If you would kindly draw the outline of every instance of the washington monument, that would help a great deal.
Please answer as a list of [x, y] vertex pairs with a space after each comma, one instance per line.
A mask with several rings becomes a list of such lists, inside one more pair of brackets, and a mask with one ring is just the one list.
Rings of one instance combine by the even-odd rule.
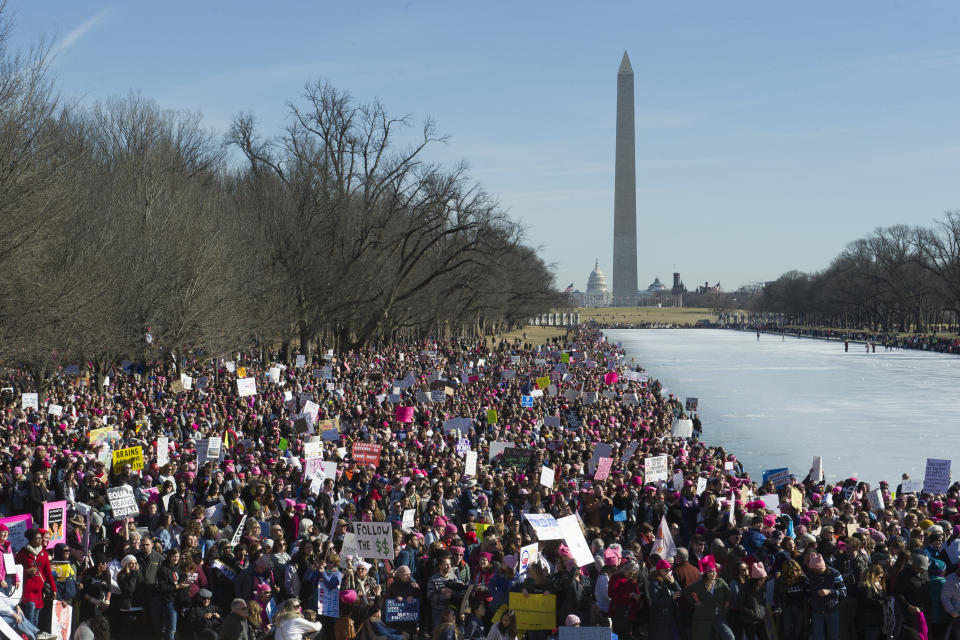
[[633, 305], [637, 292], [637, 252], [636, 207], [635, 140], [634, 115], [634, 75], [626, 50], [622, 59], [617, 78], [617, 95], [615, 173], [613, 277], [612, 292], [615, 305]]

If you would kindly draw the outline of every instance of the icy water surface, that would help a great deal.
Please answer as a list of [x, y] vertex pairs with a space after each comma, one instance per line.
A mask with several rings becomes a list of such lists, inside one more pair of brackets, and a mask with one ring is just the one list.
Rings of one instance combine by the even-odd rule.
[[960, 356], [911, 351], [865, 353], [863, 344], [851, 344], [848, 354], [839, 342], [765, 335], [727, 330], [606, 330], [608, 341], [624, 343], [627, 364], [633, 358], [675, 395], [698, 397], [705, 442], [721, 445], [737, 455], [753, 478], [763, 469], [787, 467], [801, 478], [809, 471], [814, 455], [822, 456], [827, 480], [854, 475], [873, 484], [884, 478], [895, 486], [903, 471], [922, 478], [926, 457], [953, 459], [953, 476], [957, 476], [960, 457]]

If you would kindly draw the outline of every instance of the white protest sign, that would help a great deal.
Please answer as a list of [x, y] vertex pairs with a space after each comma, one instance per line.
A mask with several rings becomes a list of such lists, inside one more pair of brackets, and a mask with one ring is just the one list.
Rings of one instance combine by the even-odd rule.
[[563, 539], [564, 535], [559, 526], [558, 522], [552, 515], [546, 514], [523, 514], [523, 516], [532, 527], [539, 541]]
[[473, 451], [467, 451], [465, 459], [465, 469], [464, 474], [470, 476], [477, 476], [477, 452]]
[[39, 398], [38, 393], [22, 393], [22, 409], [26, 410], [31, 409], [38, 410], [39, 406]]
[[492, 461], [496, 456], [502, 453], [508, 448], [512, 448], [515, 444], [511, 441], [493, 441], [490, 445], [488, 460]]
[[359, 551], [355, 534], [348, 531], [344, 533], [340, 556], [341, 560], [341, 568], [345, 567], [349, 559], [350, 560], [355, 560], [361, 557]]
[[303, 453], [305, 459], [318, 458], [322, 457], [322, 441], [310, 441], [303, 444]]
[[402, 514], [402, 520], [401, 525], [402, 527], [412, 529], [415, 525], [415, 509], [405, 509]]
[[354, 522], [353, 525], [360, 556], [367, 559], [379, 559], [394, 560], [392, 525], [388, 522]]
[[678, 438], [691, 438], [693, 433], [693, 422], [689, 419], [679, 419], [675, 418], [672, 423], [671, 436]]
[[766, 509], [772, 510], [778, 515], [780, 515], [780, 508], [779, 510], [780, 501], [779, 496], [775, 494], [766, 494], [758, 497], [764, 504]]
[[180, 380], [182, 385], [185, 390], [192, 390], [193, 386], [193, 378], [186, 374], [180, 374]]
[[939, 459], [931, 459], [927, 458], [925, 473], [923, 484], [923, 493], [946, 493], [950, 484], [950, 476], [951, 460]]
[[586, 541], [576, 515], [573, 514], [559, 519], [557, 523], [565, 541], [571, 552], [578, 566], [581, 567], [593, 563], [594, 559], [589, 546]]
[[162, 436], [157, 438], [156, 444], [157, 464], [161, 467], [169, 463], [169, 444], [168, 437]]
[[517, 567], [517, 575], [521, 577], [525, 575], [530, 565], [538, 561], [539, 557], [538, 543], [523, 546], [520, 550]]
[[275, 383], [279, 383], [280, 380], [281, 370], [279, 366], [275, 366], [270, 368], [268, 374], [270, 382]]
[[823, 471], [822, 460], [821, 456], [814, 456], [812, 466], [811, 479], [815, 482], [821, 482], [824, 478]]
[[322, 580], [319, 580], [317, 588], [317, 614], [334, 618], [338, 618], [340, 614], [339, 606], [340, 588], [328, 588]]
[[309, 414], [315, 421], [318, 417], [320, 405], [316, 403], [311, 400], [307, 400], [304, 405], [301, 413]]
[[871, 511], [882, 511], [885, 506], [882, 491], [882, 489], [878, 488], [867, 493], [867, 496]]
[[704, 477], [698, 477], [697, 482], [696, 491], [696, 495], [700, 495], [706, 490], [707, 484], [707, 479]]
[[238, 393], [239, 397], [244, 397], [256, 395], [257, 391], [255, 378], [251, 377], [246, 378], [241, 378], [236, 381]]
[[295, 359], [295, 368], [304, 368], [306, 364], [306, 360], [305, 355], [297, 355]]
[[666, 480], [668, 476], [667, 459], [666, 454], [661, 456], [649, 457], [644, 459], [644, 465], [645, 473], [644, 482], [647, 484], [655, 483], [662, 480]]
[[902, 481], [901, 490], [901, 494], [910, 493], [914, 493], [919, 494], [923, 488], [923, 480], [919, 479], [907, 479]]
[[226, 368], [228, 372], [233, 373], [236, 371], [236, 363], [232, 361], [227, 361], [225, 364], [225, 368]]
[[63, 406], [50, 403], [47, 408], [48, 414], [59, 417], [63, 411]]
[[561, 427], [561, 417], [557, 416], [548, 415], [544, 417], [544, 427]]
[[627, 462], [632, 458], [639, 446], [639, 443], [635, 441], [631, 441], [624, 450], [621, 457], [622, 461]]
[[549, 488], [553, 488], [555, 473], [551, 467], [545, 466], [541, 468], [540, 484], [545, 487]]

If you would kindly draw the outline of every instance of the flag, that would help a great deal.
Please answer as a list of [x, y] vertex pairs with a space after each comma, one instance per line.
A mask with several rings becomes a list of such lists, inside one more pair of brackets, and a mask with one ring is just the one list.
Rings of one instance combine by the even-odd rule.
[[572, 281], [569, 286], [565, 289], [563, 293], [567, 295], [571, 294], [574, 290], [574, 284]]
[[718, 282], [712, 289], [713, 292], [719, 292], [720, 288], [720, 283]]
[[664, 515], [657, 530], [655, 540], [651, 549], [651, 553], [655, 553], [663, 559], [668, 560], [676, 555], [676, 547], [670, 532], [669, 524]]

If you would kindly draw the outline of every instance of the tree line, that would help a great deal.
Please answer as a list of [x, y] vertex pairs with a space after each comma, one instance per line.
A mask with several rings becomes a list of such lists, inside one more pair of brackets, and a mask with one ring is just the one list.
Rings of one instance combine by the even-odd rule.
[[791, 271], [766, 284], [750, 305], [757, 310], [784, 314], [791, 323], [888, 332], [928, 332], [947, 325], [955, 331], [960, 317], [960, 211], [948, 211], [930, 227], [899, 225], [877, 229], [863, 238], [851, 242], [823, 271], [812, 273]]
[[[9, 47], [10, 23], [0, 7], [0, 304], [0, 363], [27, 371], [40, 389], [65, 363], [90, 362], [101, 377], [117, 361], [169, 358], [188, 352], [219, 356], [247, 348], [297, 345], [308, 356], [320, 347], [346, 349], [396, 339], [485, 333], [515, 327], [558, 302], [552, 274], [498, 201], [469, 178], [465, 165], [446, 168], [428, 159], [428, 151], [443, 140], [430, 120], [416, 126], [411, 118], [392, 116], [380, 102], [365, 103], [322, 81], [309, 83], [297, 101], [288, 103], [289, 119], [280, 134], [265, 135], [252, 113], [237, 116], [225, 137], [203, 129], [198, 114], [170, 111], [136, 93], [85, 107], [63, 101], [49, 72], [48, 47], [16, 52]], [[413, 145], [402, 143], [415, 131]]]

